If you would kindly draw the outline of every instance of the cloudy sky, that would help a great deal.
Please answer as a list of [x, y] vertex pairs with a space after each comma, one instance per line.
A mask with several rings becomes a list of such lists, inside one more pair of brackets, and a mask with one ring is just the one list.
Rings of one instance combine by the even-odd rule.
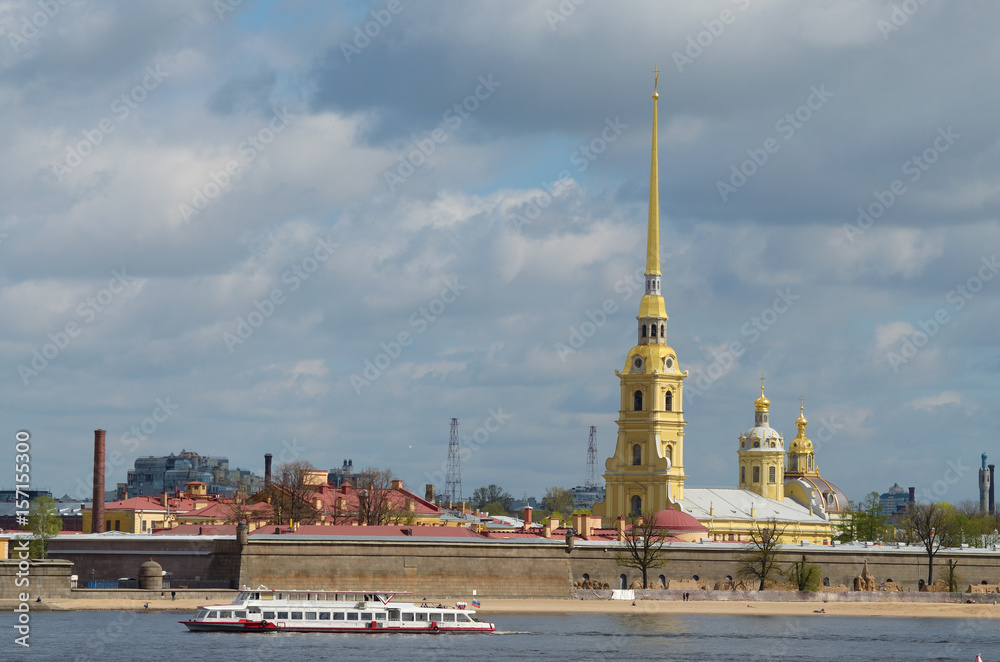
[[0, 1], [0, 311], [0, 419], [10, 468], [17, 430], [31, 431], [31, 486], [85, 496], [95, 427], [108, 429], [109, 487], [122, 480], [136, 456], [195, 450], [262, 473], [264, 452], [332, 468], [344, 461], [392, 468], [417, 492], [429, 481], [443, 488], [450, 418], [460, 419], [464, 492], [495, 481], [517, 496], [584, 482], [589, 425], [598, 426], [599, 472], [615, 447], [619, 370], [633, 342], [639, 295], [631, 282], [644, 265], [653, 64], [659, 65], [661, 246], [670, 343], [687, 371], [685, 467], [689, 486], [734, 486], [738, 433], [751, 425], [762, 373], [772, 405], [772, 424], [790, 439], [802, 396], [823, 474], [856, 498], [899, 482], [926, 497], [955, 502], [974, 497], [981, 452], [1000, 458], [997, 441], [1000, 148], [996, 131], [999, 9], [992, 3], [725, 0], [713, 2], [347, 2], [196, 0], [93, 2]]

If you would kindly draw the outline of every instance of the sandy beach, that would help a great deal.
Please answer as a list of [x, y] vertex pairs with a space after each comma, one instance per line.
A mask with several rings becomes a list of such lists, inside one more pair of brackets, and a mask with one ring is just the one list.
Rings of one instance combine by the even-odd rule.
[[[484, 618], [506, 614], [569, 614], [582, 613], [614, 614], [623, 613], [670, 614], [801, 616], [823, 616], [818, 610], [825, 610], [825, 615], [857, 617], [985, 618], [1000, 618], [1000, 605], [949, 603], [858, 603], [776, 602], [698, 601], [637, 600], [634, 606], [630, 600], [527, 599], [484, 599], [477, 612]], [[145, 611], [147, 602], [142, 600], [111, 600], [82, 598], [76, 599], [49, 600], [31, 604], [34, 611], [113, 610]], [[173, 601], [157, 599], [148, 601], [148, 610], [171, 610], [192, 614], [201, 605], [214, 602], [187, 598]], [[454, 600], [428, 599], [430, 603], [454, 604]], [[2, 601], [0, 609], [12, 608], [15, 604]]]

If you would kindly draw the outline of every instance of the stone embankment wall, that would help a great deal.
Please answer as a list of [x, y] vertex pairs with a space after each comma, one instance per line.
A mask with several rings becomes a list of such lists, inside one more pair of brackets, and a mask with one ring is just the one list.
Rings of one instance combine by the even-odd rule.
[[70, 596], [71, 588], [70, 576], [72, 572], [72, 564], [66, 561], [52, 560], [29, 560], [27, 570], [22, 569], [18, 560], [0, 560], [0, 599], [15, 599], [21, 593], [28, 593], [31, 601], [40, 596], [44, 598], [64, 598]]
[[[472, 590], [485, 597], [573, 597], [573, 583], [588, 579], [619, 588], [624, 574], [627, 587], [642, 576], [637, 570], [616, 565], [613, 546], [578, 541], [570, 553], [564, 544], [532, 542], [446, 542], [413, 540], [371, 541], [303, 539], [296, 536], [251, 539], [242, 549], [234, 538], [173, 539], [169, 536], [110, 536], [106, 539], [74, 540], [75, 536], [65, 536], [51, 542], [51, 556], [74, 562], [71, 574], [78, 574], [81, 581], [137, 576], [139, 565], [151, 559], [173, 574], [175, 586], [184, 578], [232, 582], [236, 586], [265, 586], [285, 588], [368, 589], [398, 590], [438, 597], [469, 596]], [[792, 548], [781, 551], [780, 566], [786, 567], [805, 553], [809, 561], [818, 565], [831, 586], [852, 586], [867, 559], [869, 570], [879, 585], [891, 580], [910, 593], [917, 593], [920, 581], [927, 579], [927, 558], [921, 549], [885, 547], [857, 548], [822, 547]], [[691, 580], [709, 587], [736, 575], [736, 561], [744, 546], [686, 544], [668, 548], [665, 566], [649, 571], [648, 580]], [[943, 576], [948, 558], [957, 559], [961, 587], [985, 583], [995, 586], [1000, 582], [1000, 556], [995, 551], [965, 551], [958, 553], [941, 552], [935, 560], [935, 580]], [[12, 572], [0, 569], [0, 598], [13, 595]]]
[[[806, 602], [829, 603], [842, 602], [915, 603], [940, 603], [947, 602], [964, 603], [970, 600], [983, 604], [993, 604], [1000, 599], [999, 595], [956, 593], [912, 592], [891, 592], [885, 591], [865, 592], [843, 591], [820, 592], [778, 591], [715, 591], [634, 590], [634, 599], [645, 600], [682, 600], [686, 592], [690, 601], [780, 602]], [[599, 590], [578, 590], [573, 593], [575, 598], [583, 600], [611, 600], [613, 591]]]

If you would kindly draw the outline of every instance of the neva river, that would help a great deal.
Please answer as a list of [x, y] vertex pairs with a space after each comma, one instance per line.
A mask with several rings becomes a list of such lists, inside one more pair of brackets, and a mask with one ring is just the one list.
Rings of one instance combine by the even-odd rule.
[[982, 654], [984, 662], [1000, 662], [1000, 620], [855, 618], [829, 616], [793, 617], [752, 616], [600, 615], [496, 616], [497, 635], [412, 635], [234, 634], [190, 633], [177, 621], [189, 614], [172, 612], [57, 612], [31, 614], [31, 649], [15, 645], [12, 614], [0, 618], [6, 640], [0, 643], [0, 660], [34, 660], [107, 662], [211, 660], [215, 662], [282, 662], [292, 660], [474, 660], [478, 662], [504, 662], [514, 660], [578, 661], [583, 660], [800, 660], [804, 661], [847, 660], [953, 660], [973, 662], [976, 654]]

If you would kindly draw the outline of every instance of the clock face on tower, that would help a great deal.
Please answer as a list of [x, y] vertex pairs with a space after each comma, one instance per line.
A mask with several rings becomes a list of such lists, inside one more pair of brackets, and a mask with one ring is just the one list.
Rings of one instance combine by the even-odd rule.
[[672, 357], [668, 357], [665, 361], [665, 367], [670, 370], [673, 366], [673, 359]]
[[641, 357], [637, 356], [633, 359], [633, 364], [636, 369], [638, 369], [642, 368], [643, 363]]

